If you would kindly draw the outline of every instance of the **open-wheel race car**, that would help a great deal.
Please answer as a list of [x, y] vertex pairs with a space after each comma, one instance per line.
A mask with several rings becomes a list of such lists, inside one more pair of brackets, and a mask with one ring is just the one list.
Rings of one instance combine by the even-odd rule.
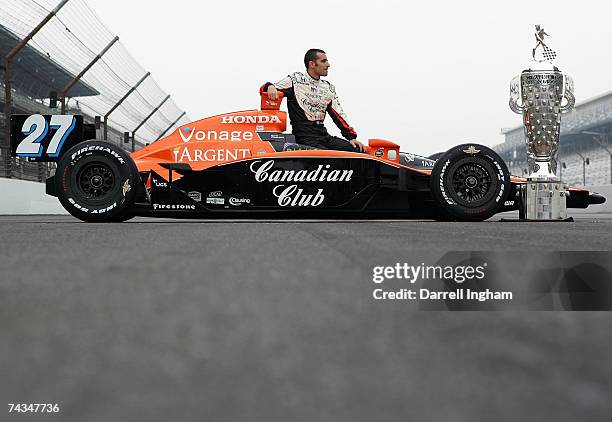
[[[46, 181], [47, 194], [58, 197], [64, 208], [75, 217], [87, 222], [119, 222], [138, 216], [188, 218], [410, 218], [467, 221], [483, 221], [502, 211], [520, 210], [520, 186], [526, 179], [511, 176], [503, 160], [487, 146], [470, 143], [455, 146], [434, 160], [415, 154], [400, 152], [397, 144], [387, 140], [370, 139], [364, 153], [316, 149], [296, 143], [293, 135], [285, 133], [288, 115], [279, 109], [282, 98], [271, 101], [264, 92], [260, 109], [228, 113], [206, 118], [177, 128], [173, 133], [131, 154], [115, 144], [96, 139], [93, 125], [84, 124], [81, 116], [57, 115], [13, 115], [11, 119], [13, 155], [36, 161], [57, 161], [56, 173]], [[606, 201], [603, 197], [583, 189], [570, 188], [567, 207], [582, 208]]]

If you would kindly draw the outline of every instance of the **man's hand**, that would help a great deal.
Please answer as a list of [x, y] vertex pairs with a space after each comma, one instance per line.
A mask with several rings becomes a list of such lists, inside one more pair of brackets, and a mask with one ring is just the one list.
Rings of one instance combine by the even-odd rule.
[[365, 147], [361, 142], [356, 139], [352, 139], [354, 140], [350, 140], [349, 142], [353, 147], [358, 148], [361, 152], [365, 152]]
[[278, 98], [278, 91], [274, 85], [272, 84], [268, 86], [267, 91], [268, 96], [270, 100], [277, 100]]

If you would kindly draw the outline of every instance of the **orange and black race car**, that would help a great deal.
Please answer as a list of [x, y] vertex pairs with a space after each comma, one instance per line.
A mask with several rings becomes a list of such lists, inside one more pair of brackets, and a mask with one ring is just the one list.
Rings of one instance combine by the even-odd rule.
[[[463, 221], [483, 221], [497, 213], [520, 209], [520, 186], [526, 179], [511, 177], [503, 160], [492, 149], [476, 144], [465, 144], [453, 147], [436, 160], [400, 151], [397, 144], [387, 140], [370, 139], [365, 153], [319, 150], [296, 143], [293, 135], [286, 133], [287, 114], [279, 109], [281, 99], [272, 101], [263, 93], [261, 109], [228, 113], [207, 118], [180, 127], [171, 134], [131, 154], [116, 145], [95, 139], [95, 127], [83, 123], [82, 116], [58, 115], [12, 115], [11, 120], [13, 155], [35, 161], [56, 161], [56, 175], [47, 180], [47, 194], [57, 196], [67, 211], [84, 222], [124, 221], [136, 216], [191, 218], [241, 217], [254, 218], [423, 218]], [[567, 207], [582, 208], [605, 201], [604, 197], [582, 189], [572, 188], [567, 199]]]

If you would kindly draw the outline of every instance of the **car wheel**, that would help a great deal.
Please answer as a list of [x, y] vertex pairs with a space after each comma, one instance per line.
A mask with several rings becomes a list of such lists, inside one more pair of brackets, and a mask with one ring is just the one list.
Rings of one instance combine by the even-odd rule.
[[510, 192], [510, 175], [504, 162], [494, 151], [487, 147], [475, 144], [463, 144], [450, 149], [437, 160], [431, 174], [431, 190], [440, 212], [440, 219], [445, 220], [468, 221], [483, 221], [494, 215], [500, 209]]
[[128, 153], [119, 147], [107, 142], [94, 140], [77, 144], [65, 153], [58, 163], [55, 180], [58, 197], [64, 208], [72, 215], [84, 221], [91, 222], [103, 222], [124, 221], [131, 218], [130, 210], [133, 205], [140, 180], [136, 166]]

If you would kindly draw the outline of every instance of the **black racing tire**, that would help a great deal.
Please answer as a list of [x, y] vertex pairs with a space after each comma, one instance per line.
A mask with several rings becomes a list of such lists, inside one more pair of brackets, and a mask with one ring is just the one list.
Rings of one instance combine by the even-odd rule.
[[104, 141], [93, 140], [80, 143], [68, 150], [58, 162], [55, 179], [57, 196], [64, 208], [71, 214], [82, 221], [91, 222], [116, 222], [125, 221], [132, 217], [131, 212], [141, 180], [136, 165], [128, 153], [116, 145]]
[[464, 144], [452, 148], [445, 153], [436, 161], [431, 174], [431, 187], [432, 195], [438, 206], [440, 220], [462, 221], [482, 221], [494, 216], [503, 205], [510, 192], [511, 186], [510, 174], [503, 160], [492, 150], [486, 146], [475, 144]]
[[437, 160], [446, 153], [444, 152], [437, 152], [439, 153], [435, 153], [427, 157], [428, 159], [433, 160]]

